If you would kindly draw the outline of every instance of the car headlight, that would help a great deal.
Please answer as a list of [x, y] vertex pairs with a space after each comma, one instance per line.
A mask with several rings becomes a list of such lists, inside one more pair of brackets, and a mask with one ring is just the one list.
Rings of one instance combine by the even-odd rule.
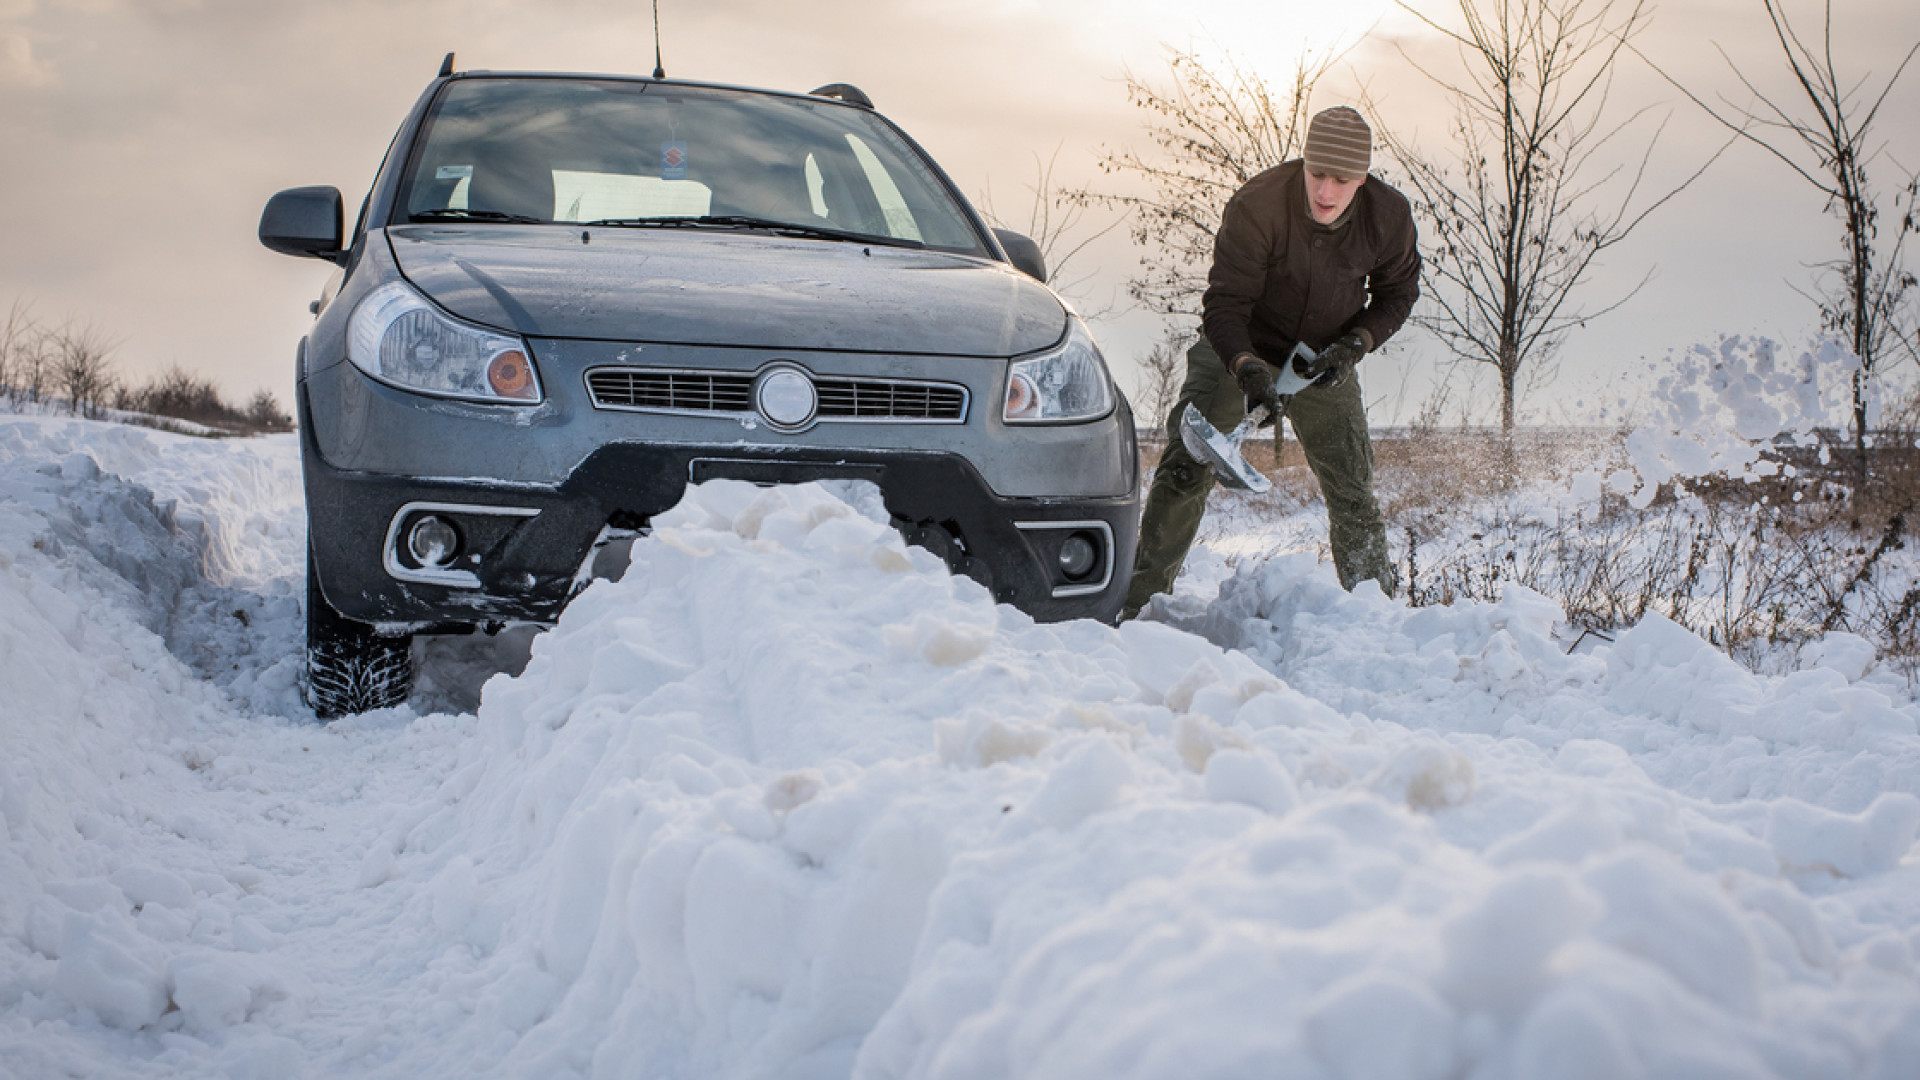
[[514, 404], [539, 403], [543, 394], [528, 350], [523, 340], [456, 320], [438, 310], [403, 282], [393, 281], [376, 288], [360, 301], [350, 320], [348, 351], [350, 362], [371, 377], [403, 389], [444, 396]]
[[1047, 354], [1011, 364], [1003, 418], [1012, 423], [1058, 423], [1093, 420], [1107, 415], [1114, 407], [1114, 391], [1099, 348], [1080, 319], [1072, 318], [1065, 343]]

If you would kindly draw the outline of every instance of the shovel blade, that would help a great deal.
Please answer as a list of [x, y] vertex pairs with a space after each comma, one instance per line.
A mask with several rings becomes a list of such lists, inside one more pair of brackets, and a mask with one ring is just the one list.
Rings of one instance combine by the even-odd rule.
[[1178, 426], [1181, 440], [1191, 455], [1208, 466], [1218, 480], [1229, 489], [1262, 493], [1270, 489], [1271, 481], [1247, 463], [1239, 446], [1246, 424], [1232, 436], [1222, 434], [1190, 403], [1182, 412]]

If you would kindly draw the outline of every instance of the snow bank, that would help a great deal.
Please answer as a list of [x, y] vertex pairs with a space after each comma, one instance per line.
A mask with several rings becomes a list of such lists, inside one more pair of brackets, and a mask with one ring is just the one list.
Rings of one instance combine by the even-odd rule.
[[[711, 484], [662, 522], [622, 581], [596, 583], [537, 644], [525, 674], [490, 682], [445, 804], [408, 832], [389, 887], [431, 891], [437, 928], [477, 950], [461, 974], [460, 1070], [479, 1074], [935, 1077], [1146, 1077], [1272, 1073], [1326, 1077], [1803, 1075], [1920, 1068], [1913, 901], [1889, 925], [1846, 902], [1845, 880], [1912, 884], [1913, 799], [1892, 795], [1853, 815], [1784, 799], [1737, 814], [1661, 786], [1606, 734], [1681, 726], [1689, 716], [1763, 707], [1781, 694], [1679, 647], [1658, 623], [1604, 656], [1566, 657], [1553, 639], [1554, 605], [1518, 589], [1496, 606], [1411, 612], [1374, 594], [1349, 596], [1297, 559], [1239, 578], [1210, 618], [1237, 624], [1241, 653], [1157, 624], [1035, 626], [823, 489]], [[420, 1040], [379, 1064], [398, 1075], [428, 1070], [444, 1050]], [[1301, 669], [1348, 684], [1337, 709], [1288, 685]], [[1648, 702], [1646, 671], [1678, 669], [1690, 697]], [[1542, 733], [1578, 693], [1583, 730]], [[1889, 723], [1863, 735], [1912, 749], [1912, 731]], [[1395, 690], [1422, 696], [1426, 718], [1385, 719], [1409, 704]]]
[[[74, 1016], [82, 1028], [149, 1029], [161, 1024], [201, 1031], [236, 1025], [255, 1009], [290, 996], [297, 980], [238, 952], [250, 942], [241, 900], [258, 871], [239, 864], [235, 830], [194, 803], [197, 773], [225, 765], [207, 739], [231, 723], [236, 662], [210, 670], [198, 662], [250, 658], [263, 639], [248, 635], [246, 623], [291, 619], [296, 607], [259, 579], [278, 572], [271, 551], [232, 530], [270, 535], [269, 523], [298, 519], [297, 473], [286, 470], [283, 449], [226, 448], [119, 426], [14, 418], [0, 422], [0, 747], [0, 1006], [19, 1023]], [[25, 1038], [18, 1029], [0, 1043], [0, 1073], [37, 1077], [97, 1067], [62, 1037]], [[243, 681], [259, 702], [292, 706], [293, 667], [282, 661], [248, 670]], [[214, 582], [249, 580], [254, 590], [237, 590]], [[205, 858], [210, 841], [226, 857]], [[251, 1053], [236, 1042], [236, 1065]]]
[[1612, 645], [1568, 654], [1573, 639], [1558, 636], [1564, 616], [1550, 599], [1509, 582], [1499, 602], [1409, 609], [1365, 585], [1352, 596], [1337, 590], [1311, 556], [1295, 555], [1244, 566], [1224, 581], [1213, 603], [1171, 621], [1258, 660], [1286, 683], [1346, 711], [1453, 736], [1475, 734], [1510, 739], [1553, 751], [1576, 739], [1610, 742], [1651, 778], [1675, 791], [1710, 800], [1788, 797], [1848, 812], [1862, 811], [1883, 791], [1920, 795], [1920, 709], [1856, 681], [1869, 662], [1854, 635], [1834, 634], [1808, 647], [1809, 668], [1782, 678], [1756, 676], [1690, 631], [1655, 613], [1620, 635]]
[[877, 521], [870, 488], [702, 486], [636, 545], [624, 579], [594, 583], [534, 645], [523, 672], [489, 679], [472, 715], [414, 706], [316, 727], [290, 701], [300, 559], [296, 473], [286, 444], [124, 444], [96, 427], [0, 422], [0, 815], [0, 1073], [167, 1076], [1369, 1077], [1912, 1076], [1920, 1073], [1920, 807], [1914, 708], [1849, 680], [1850, 651], [1786, 680], [1752, 677], [1671, 624], [1651, 619], [1611, 646], [1567, 656], [1551, 601], [1516, 588], [1495, 604], [1411, 610], [1370, 590], [1344, 594], [1309, 555], [1247, 562], [1179, 623], [1033, 625]]

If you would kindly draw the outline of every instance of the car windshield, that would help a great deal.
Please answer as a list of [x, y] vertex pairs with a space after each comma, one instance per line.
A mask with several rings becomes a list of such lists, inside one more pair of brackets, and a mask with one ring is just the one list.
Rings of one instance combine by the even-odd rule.
[[454, 80], [446, 86], [423, 128], [405, 185], [405, 221], [464, 220], [502, 222], [628, 223], [640, 226], [712, 224], [721, 228], [772, 222], [824, 237], [864, 236], [985, 255], [967, 216], [922, 157], [874, 114], [841, 104], [740, 91], [608, 80], [498, 78]]

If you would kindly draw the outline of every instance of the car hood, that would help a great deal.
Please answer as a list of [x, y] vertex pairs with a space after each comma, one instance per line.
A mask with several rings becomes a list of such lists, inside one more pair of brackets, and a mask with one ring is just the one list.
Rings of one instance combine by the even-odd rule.
[[612, 227], [415, 225], [387, 229], [394, 257], [406, 278], [455, 316], [528, 336], [795, 349], [1005, 357], [1042, 349], [1062, 339], [1067, 312], [1048, 288], [1002, 263], [932, 251], [741, 233]]

